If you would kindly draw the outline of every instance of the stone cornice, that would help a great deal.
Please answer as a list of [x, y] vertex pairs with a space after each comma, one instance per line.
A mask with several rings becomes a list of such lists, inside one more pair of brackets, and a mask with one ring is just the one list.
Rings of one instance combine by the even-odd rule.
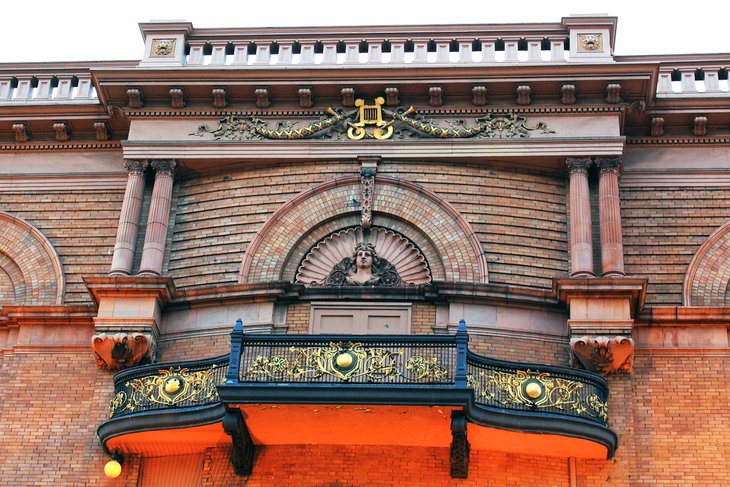
[[[472, 107], [444, 107], [435, 109], [430, 107], [416, 107], [419, 114], [431, 116], [443, 116], [458, 115], [477, 116], [491, 113], [498, 114], [508, 113], [523, 114], [566, 114], [589, 113], [620, 113], [626, 110], [623, 105], [604, 106], [600, 105], [562, 106], [557, 105], [528, 107], [508, 105], [496, 106]], [[262, 109], [238, 110], [162, 109], [157, 110], [149, 109], [125, 109], [125, 113], [130, 119], [155, 118], [159, 117], [172, 118], [224, 117], [228, 116], [249, 117], [253, 116], [262, 117], [295, 117], [316, 118], [322, 116], [324, 110], [299, 110], [293, 109]]]
[[[372, 155], [402, 159], [484, 158], [495, 157], [564, 157], [592, 155], [611, 157], [619, 157], [623, 154], [624, 137], [618, 136], [570, 138], [547, 137], [513, 140], [504, 139], [474, 140], [460, 140], [424, 139], [375, 142], [371, 141], [335, 143], [316, 140], [299, 141], [295, 143], [270, 141], [235, 142], [223, 141], [206, 142], [188, 141], [129, 141], [124, 144], [124, 157], [130, 159], [221, 159], [234, 158], [238, 160], [247, 159], [258, 161], [262, 158], [294, 160], [352, 159], [354, 153], [361, 156]], [[240, 151], [245, 146], [245, 152]]]
[[569, 301], [574, 298], [602, 298], [606, 299], [629, 298], [631, 302], [631, 314], [632, 318], [640, 313], [645, 301], [646, 289], [648, 280], [644, 278], [621, 277], [613, 278], [574, 278], [554, 279], [552, 288], [554, 294], [561, 303], [565, 303], [569, 305]]
[[42, 142], [15, 143], [0, 143], [0, 151], [58, 151], [81, 150], [98, 150], [121, 149], [122, 145], [121, 141], [95, 142], [96, 141], [76, 142]]
[[140, 297], [156, 297], [162, 303], [169, 303], [175, 294], [175, 287], [172, 277], [146, 276], [109, 276], [107, 277], [84, 277], [83, 280], [94, 301], [98, 304], [101, 297], [107, 296], [116, 297], [123, 296], [127, 297], [131, 296]]
[[726, 136], [719, 136], [699, 137], [695, 136], [681, 137], [640, 137], [630, 136], [626, 138], [626, 144], [629, 145], [707, 145], [730, 144], [730, 135]]
[[730, 307], [696, 307], [674, 306], [657, 306], [644, 308], [636, 319], [635, 325], [661, 326], [692, 325], [700, 326], [722, 324], [720, 325], [730, 326]]

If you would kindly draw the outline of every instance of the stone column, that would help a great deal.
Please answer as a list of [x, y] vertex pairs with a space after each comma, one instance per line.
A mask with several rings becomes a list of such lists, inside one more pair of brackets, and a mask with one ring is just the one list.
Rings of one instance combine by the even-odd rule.
[[129, 173], [119, 221], [115, 247], [111, 266], [110, 275], [129, 275], [132, 271], [135, 249], [139, 227], [145, 181], [144, 172], [148, 164], [148, 161], [128, 160], [123, 163]]
[[591, 158], [586, 157], [582, 158], [566, 158], [566, 164], [569, 172], [570, 196], [570, 226], [571, 266], [570, 273], [571, 277], [585, 277], [594, 275], [591, 214], [588, 178], [588, 169], [591, 163]]
[[146, 275], [161, 275], [164, 253], [168, 227], [168, 223], [173, 185], [173, 177], [176, 164], [175, 160], [156, 160], [151, 162], [151, 166], [156, 172], [145, 236], [144, 244], [139, 274]]
[[601, 243], [602, 275], [608, 277], [625, 276], [624, 267], [619, 189], [619, 174], [620, 158], [597, 158], [596, 163], [600, 169], [599, 193], [600, 239]]

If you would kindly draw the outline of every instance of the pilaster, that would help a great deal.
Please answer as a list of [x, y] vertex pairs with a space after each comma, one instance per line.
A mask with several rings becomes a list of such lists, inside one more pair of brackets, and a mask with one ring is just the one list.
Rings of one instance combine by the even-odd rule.
[[110, 275], [128, 275], [132, 273], [132, 269], [143, 200], [144, 184], [144, 171], [148, 165], [148, 161], [129, 160], [123, 163], [128, 172], [128, 178], [120, 216]]
[[591, 212], [588, 178], [588, 170], [592, 160], [586, 156], [582, 158], [566, 158], [566, 164], [568, 168], [570, 183], [570, 244], [571, 268], [570, 273], [572, 277], [594, 276]]
[[141, 275], [161, 275], [168, 228], [168, 224], [173, 184], [174, 170], [177, 163], [173, 160], [156, 160], [151, 162], [151, 166], [156, 172], [155, 179], [148, 217], [143, 250], [139, 273]]
[[624, 265], [621, 220], [620, 208], [619, 183], [620, 159], [614, 158], [597, 158], [596, 163], [600, 171], [599, 188], [599, 205], [602, 275], [606, 277], [625, 276]]

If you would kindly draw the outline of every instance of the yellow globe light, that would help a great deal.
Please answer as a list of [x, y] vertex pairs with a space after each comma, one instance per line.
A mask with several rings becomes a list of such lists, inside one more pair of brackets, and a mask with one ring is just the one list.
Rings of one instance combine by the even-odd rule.
[[105, 475], [109, 478], [117, 478], [121, 473], [122, 467], [119, 461], [115, 460], [111, 460], [105, 464], [104, 471]]

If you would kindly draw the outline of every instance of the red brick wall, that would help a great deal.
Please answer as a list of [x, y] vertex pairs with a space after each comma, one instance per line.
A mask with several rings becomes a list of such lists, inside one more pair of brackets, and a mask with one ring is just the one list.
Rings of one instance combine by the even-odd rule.
[[310, 319], [311, 307], [309, 302], [297, 302], [289, 304], [287, 312], [287, 316], [288, 334], [309, 334], [310, 330]]
[[66, 280], [65, 304], [91, 304], [91, 299], [82, 280], [82, 276], [105, 275], [109, 272], [123, 196], [123, 191], [86, 191], [78, 191], [31, 193], [5, 193], [0, 200], [0, 210], [25, 219], [44, 234], [59, 254]]
[[643, 189], [634, 187], [621, 189], [621, 203], [626, 273], [649, 277], [646, 300], [648, 305], [682, 305], [682, 285], [691, 258], [710, 234], [730, 218], [730, 192], [722, 188], [657, 188]]
[[529, 339], [522, 337], [489, 336], [470, 334], [469, 339], [469, 348], [472, 352], [489, 357], [503, 360], [567, 366], [570, 360], [570, 349], [568, 340], [549, 341], [540, 339]]
[[326, 163], [303, 163], [248, 167], [247, 169], [180, 181], [174, 230], [168, 269], [179, 288], [238, 282], [238, 274], [244, 250], [263, 224], [279, 207], [299, 193], [327, 179], [346, 174], [356, 174], [360, 167], [353, 163], [330, 162]]
[[[522, 486], [527, 485], [566, 486], [568, 477], [568, 459], [525, 456], [484, 451], [473, 451], [470, 458], [469, 479], [450, 479], [449, 448], [377, 446], [321, 446], [287, 445], [281, 446], [258, 447], [256, 454], [253, 473], [244, 483], [249, 487], [259, 486], [363, 486]], [[212, 449], [207, 451], [203, 469], [203, 487], [222, 487], [243, 485], [244, 481], [232, 471], [227, 449]]]
[[552, 277], [565, 277], [568, 271], [567, 260], [566, 179], [562, 176], [551, 176], [519, 171], [464, 164], [459, 166], [445, 165], [441, 163], [401, 164], [387, 164], [378, 166], [378, 172], [409, 180], [421, 184], [454, 206], [471, 225], [481, 242], [487, 257], [490, 282], [546, 288], [550, 288]]
[[126, 464], [127, 475], [111, 482], [103, 475], [103, 466], [110, 459], [103, 451], [96, 436], [96, 428], [107, 417], [107, 408], [113, 393], [112, 373], [98, 370], [90, 350], [81, 352], [54, 353], [50, 351], [30, 354], [6, 354], [3, 358], [3, 366], [0, 370], [0, 403], [2, 407], [0, 418], [0, 485], [16, 487], [38, 485], [74, 486], [136, 486], [135, 460]]
[[610, 393], [609, 406], [610, 427], [619, 434], [619, 449], [614, 461], [577, 461], [578, 487], [601, 485], [726, 485], [730, 463], [730, 439], [726, 433], [730, 422], [730, 410], [727, 406], [727, 385], [730, 380], [730, 370], [727, 366], [730, 355], [721, 352], [717, 355], [684, 353], [659, 355], [640, 350], [634, 360], [634, 375], [630, 377], [614, 377], [609, 380]]
[[[490, 282], [550, 288], [552, 278], [565, 276], [567, 272], [567, 239], [565, 178], [500, 169], [491, 169], [472, 165], [446, 166], [439, 164], [403, 164], [384, 162], [378, 166], [379, 173], [415, 182], [422, 185], [453, 205], [472, 226], [482, 244], [487, 256]], [[244, 250], [269, 217], [280, 207], [299, 193], [327, 179], [358, 173], [357, 164], [327, 163], [312, 163], [251, 168], [247, 170], [180, 181], [169, 270], [179, 288], [236, 282]]]
[[226, 332], [219, 334], [206, 336], [186, 337], [170, 340], [166, 339], [159, 342], [158, 349], [158, 362], [172, 362], [203, 359], [230, 353], [230, 332]]

